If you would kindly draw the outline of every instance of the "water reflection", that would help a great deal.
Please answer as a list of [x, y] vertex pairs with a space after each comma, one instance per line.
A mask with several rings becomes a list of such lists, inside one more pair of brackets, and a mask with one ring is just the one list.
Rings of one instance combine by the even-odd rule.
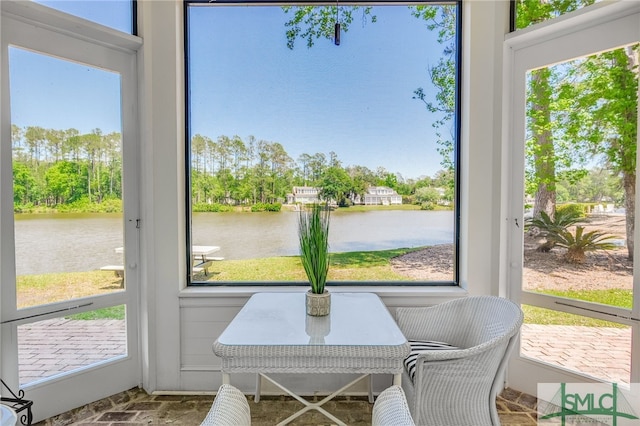
[[[121, 246], [123, 241], [122, 218], [121, 214], [57, 214], [53, 215], [16, 215], [16, 266], [18, 275], [58, 272], [91, 271], [108, 264], [122, 264], [122, 258], [114, 249]], [[330, 248], [332, 252], [380, 250], [448, 243], [453, 243], [453, 211], [390, 211], [344, 212], [337, 211], [331, 215]], [[297, 224], [297, 214], [289, 211], [277, 213], [199, 213], [193, 215], [192, 242], [196, 245], [216, 245], [222, 248], [216, 255], [229, 259], [244, 259], [294, 255], [298, 255]]]
[[[453, 211], [390, 211], [344, 212], [332, 212], [329, 242], [331, 252], [340, 252], [395, 249], [453, 242]], [[297, 225], [297, 214], [294, 212], [254, 213], [193, 214], [193, 243], [201, 245], [218, 245], [222, 248], [219, 254], [227, 259], [238, 259], [257, 258], [298, 254]]]

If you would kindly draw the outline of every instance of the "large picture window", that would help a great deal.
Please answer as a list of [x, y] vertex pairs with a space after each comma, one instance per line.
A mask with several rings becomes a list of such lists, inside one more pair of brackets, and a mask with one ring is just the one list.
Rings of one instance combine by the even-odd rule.
[[247, 283], [292, 284], [307, 281], [299, 259], [298, 214], [310, 204], [319, 203], [331, 208], [329, 241], [330, 253], [329, 284], [394, 285], [457, 284], [459, 124], [458, 87], [460, 23], [460, 3], [437, 3], [301, 6], [238, 5], [191, 1], [186, 5], [187, 71], [187, 143], [189, 238], [190, 283], [194, 284]]

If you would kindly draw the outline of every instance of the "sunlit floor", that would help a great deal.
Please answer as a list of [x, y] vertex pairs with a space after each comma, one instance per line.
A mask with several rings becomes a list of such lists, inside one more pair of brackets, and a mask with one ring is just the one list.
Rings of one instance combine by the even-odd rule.
[[[206, 415], [213, 400], [213, 396], [155, 395], [147, 395], [143, 390], [135, 388], [38, 423], [39, 426], [90, 425], [130, 426], [149, 425], [199, 425]], [[499, 397], [497, 403], [502, 425], [511, 426], [519, 425], [528, 426], [536, 425], [536, 398], [507, 388]], [[263, 396], [257, 405], [252, 396], [248, 397], [252, 416], [252, 425], [273, 425], [302, 408], [302, 404], [288, 397], [281, 396], [273, 397]], [[327, 403], [324, 407], [349, 425], [361, 426], [370, 425], [372, 406], [365, 397], [344, 397]], [[332, 425], [331, 421], [316, 411], [311, 411], [298, 418], [290, 425]]]

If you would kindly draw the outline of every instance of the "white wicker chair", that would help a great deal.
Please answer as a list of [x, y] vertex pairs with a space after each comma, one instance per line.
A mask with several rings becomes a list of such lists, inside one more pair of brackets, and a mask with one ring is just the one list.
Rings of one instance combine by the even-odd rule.
[[211, 408], [206, 417], [201, 424], [201, 426], [249, 426], [251, 422], [250, 408], [246, 397], [241, 391], [229, 384], [224, 384], [220, 386]]
[[413, 419], [417, 425], [456, 426], [500, 425], [496, 404], [496, 397], [503, 387], [502, 376], [523, 320], [523, 314], [519, 306], [507, 299], [493, 296], [477, 296], [458, 299], [431, 307], [419, 308], [398, 308], [396, 312], [398, 324], [408, 340], [445, 342], [460, 349], [421, 351], [417, 357], [414, 380], [404, 368], [402, 384]]
[[377, 398], [373, 407], [372, 420], [372, 426], [416, 426], [412, 419], [405, 395], [401, 387], [397, 385], [393, 385], [382, 392]]

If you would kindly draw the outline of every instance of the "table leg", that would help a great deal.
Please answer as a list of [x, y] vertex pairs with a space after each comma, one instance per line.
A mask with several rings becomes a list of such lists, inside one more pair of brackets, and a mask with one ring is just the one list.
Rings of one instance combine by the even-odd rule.
[[369, 374], [369, 380], [368, 378], [369, 386], [368, 393], [369, 403], [374, 403], [373, 390], [373, 375]]
[[393, 385], [401, 385], [402, 374], [395, 374], [393, 377]]
[[372, 376], [368, 374], [361, 375], [346, 385], [319, 401], [315, 403], [310, 402], [301, 397], [274, 380], [274, 379], [262, 373], [257, 374], [266, 379], [298, 401], [302, 403], [305, 407], [290, 416], [278, 424], [277, 426], [282, 426], [287, 424], [308, 411], [314, 409], [320, 412], [325, 416], [340, 426], [347, 426], [346, 424], [324, 409], [321, 406], [355, 384], [363, 379]]
[[258, 403], [260, 401], [261, 389], [262, 377], [260, 373], [256, 374], [256, 388], [254, 398], [254, 402]]
[[223, 371], [222, 376], [222, 383], [225, 384], [230, 384], [230, 377], [229, 373], [224, 373]]

